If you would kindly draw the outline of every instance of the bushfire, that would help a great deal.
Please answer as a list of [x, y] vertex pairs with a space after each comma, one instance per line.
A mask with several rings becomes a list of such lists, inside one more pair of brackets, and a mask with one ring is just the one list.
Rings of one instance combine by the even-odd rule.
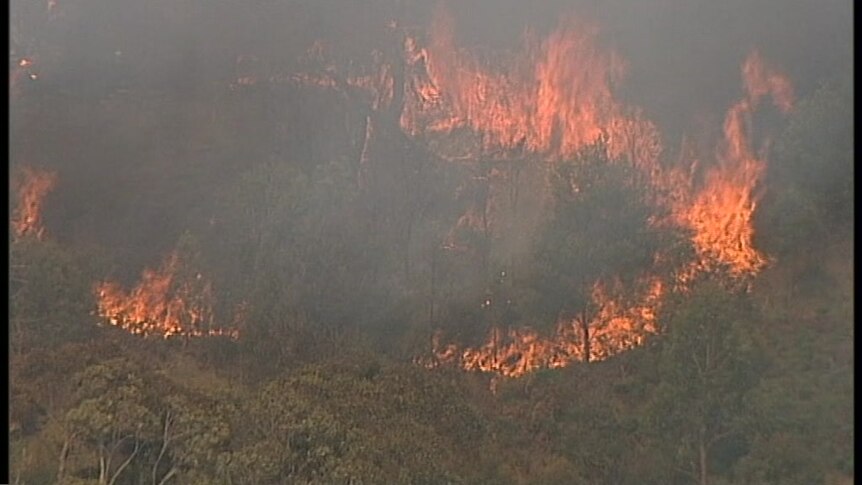
[[213, 306], [215, 301], [211, 283], [200, 273], [189, 274], [178, 253], [174, 250], [157, 270], [148, 269], [144, 270], [139, 284], [128, 293], [117, 283], [107, 281], [96, 284], [94, 288], [98, 304], [98, 315], [110, 323], [134, 334], [160, 336], [166, 338], [177, 336], [189, 337], [223, 335], [234, 339], [238, 337], [238, 331], [214, 328]]
[[16, 183], [17, 189], [18, 202], [11, 222], [16, 239], [31, 236], [39, 239], [43, 237], [45, 229], [42, 224], [42, 210], [45, 197], [57, 185], [57, 176], [55, 172], [41, 170], [24, 166], [19, 170]]
[[[594, 285], [592, 299], [598, 311], [589, 322], [582, 322], [576, 319], [558, 322], [555, 333], [549, 337], [543, 337], [537, 331], [527, 328], [504, 330], [498, 327], [492, 328], [486, 342], [478, 347], [460, 349], [456, 344], [442, 344], [440, 333], [436, 333], [432, 338], [433, 356], [416, 358], [417, 363], [429, 368], [456, 363], [464, 369], [496, 373], [508, 377], [517, 377], [542, 368], [554, 369], [566, 366], [574, 362], [601, 360], [642, 344], [647, 336], [656, 332], [656, 311], [664, 293], [663, 285], [659, 279], [651, 279], [647, 289], [634, 305], [623, 305], [620, 301], [609, 296], [601, 285]], [[584, 346], [582, 336], [584, 327], [589, 328], [589, 347]]]
[[[97, 313], [109, 323], [135, 334], [146, 335], [158, 335], [166, 338], [174, 336], [186, 336], [190, 337], [223, 335], [234, 339], [238, 338], [238, 331], [215, 328], [213, 318], [214, 299], [212, 285], [199, 273], [188, 275], [188, 269], [182, 262], [178, 252], [173, 251], [158, 270], [147, 269], [143, 272], [141, 282], [128, 294], [117, 283], [105, 281], [95, 285], [94, 290], [97, 300]], [[16, 173], [16, 180], [18, 202], [11, 220], [13, 235], [16, 239], [33, 237], [40, 241], [46, 232], [42, 222], [42, 210], [46, 194], [57, 185], [58, 175], [54, 172], [23, 166]]]
[[[643, 291], [632, 303], [597, 282], [591, 298], [595, 311], [590, 318], [556, 321], [556, 331], [547, 337], [530, 328], [493, 328], [484, 344], [463, 348], [435, 334], [430, 356], [416, 359], [427, 367], [449, 365], [514, 377], [542, 368], [560, 368], [575, 362], [600, 360], [639, 345], [660, 328], [656, 316], [667, 293], [685, 287], [698, 273], [726, 266], [732, 278], [747, 278], [759, 272], [770, 260], [754, 248], [752, 218], [760, 196], [767, 155], [752, 139], [752, 117], [767, 96], [783, 114], [793, 109], [793, 91], [790, 81], [753, 51], [741, 65], [744, 96], [728, 109], [714, 154], [682, 150], [682, 159], [670, 169], [659, 163], [663, 153], [662, 133], [640, 108], [623, 104], [614, 94], [626, 76], [627, 64], [615, 51], [601, 44], [597, 25], [568, 16], [543, 40], [527, 32], [519, 51], [497, 55], [472, 51], [458, 46], [452, 18], [440, 8], [425, 38], [390, 25], [401, 34], [397, 60], [375, 50], [367, 67], [354, 63], [344, 70], [328, 59], [324, 43], [315, 43], [301, 62], [314, 66], [306, 72], [270, 76], [269, 82], [286, 82], [334, 91], [367, 105], [360, 160], [363, 167], [373, 158], [369, 149], [373, 138], [384, 131], [377, 124], [393, 120], [396, 127], [443, 159], [475, 162], [526, 155], [551, 166], [604, 136], [612, 159], [628, 159], [645, 174], [655, 192], [652, 202], [672, 217], [655, 223], [670, 223], [689, 230], [697, 256], [677, 270], [674, 281], [644, 274]], [[111, 324], [141, 335], [174, 336], [227, 335], [236, 339], [238, 332], [214, 329], [212, 285], [200, 273], [190, 272], [174, 251], [157, 270], [145, 269], [140, 282], [128, 293], [117, 283], [106, 281], [95, 285], [99, 315]], [[54, 174], [26, 169], [20, 191], [21, 200], [13, 222], [16, 236], [42, 235], [39, 212], [44, 196], [57, 183]], [[494, 203], [483, 208], [469, 207], [440, 244], [447, 250], [465, 250], [454, 234], [465, 225], [488, 233], [495, 230]], [[243, 57], [241, 72], [233, 87], [257, 85], [261, 80]], [[699, 179], [695, 167], [701, 162], [710, 162]], [[394, 117], [377, 117], [379, 113], [394, 111]], [[457, 137], [467, 143], [445, 143]]]
[[673, 211], [679, 218], [678, 222], [694, 230], [693, 243], [700, 255], [700, 264], [708, 266], [715, 262], [727, 265], [734, 274], [755, 273], [766, 264], [766, 258], [752, 246], [753, 233], [752, 218], [759, 196], [758, 189], [766, 168], [765, 158], [756, 154], [750, 138], [751, 117], [764, 95], [771, 95], [774, 103], [782, 112], [788, 112], [792, 107], [793, 98], [792, 89], [787, 79], [765, 64], [757, 52], [752, 52], [744, 62], [742, 71], [746, 97], [736, 103], [728, 110], [723, 127], [724, 137], [716, 152], [717, 164], [707, 173], [702, 188], [690, 190]]
[[569, 18], [543, 42], [528, 41], [525, 50], [496, 72], [454, 44], [451, 23], [444, 12], [434, 24], [429, 48], [418, 48], [413, 40], [407, 43], [414, 53], [407, 59], [421, 59], [427, 71], [413, 83], [420, 87], [402, 115], [402, 128], [410, 135], [427, 137], [465, 127], [481, 135], [480, 148], [472, 155], [479, 159], [492, 151], [520, 146], [550, 162], [571, 155], [600, 135], [606, 136], [611, 157], [627, 157], [648, 176], [659, 195], [656, 200], [669, 206], [673, 223], [691, 230], [697, 258], [678, 270], [676, 280], [664, 282], [656, 278], [642, 304], [627, 306], [606, 296], [597, 283], [593, 298], [599, 313], [591, 322], [560, 321], [553, 337], [543, 337], [531, 329], [493, 329], [485, 344], [470, 349], [442, 343], [441, 334], [434, 335], [431, 358], [417, 358], [417, 362], [430, 367], [448, 364], [515, 377], [540, 368], [558, 368], [575, 361], [599, 360], [642, 343], [646, 336], [657, 331], [655, 316], [667, 287], [682, 289], [699, 273], [724, 265], [734, 279], [754, 275], [767, 264], [768, 258], [753, 248], [753, 217], [766, 164], [765, 154], [754, 149], [750, 121], [762, 98], [769, 95], [781, 112], [787, 113], [793, 106], [792, 84], [754, 52], [742, 63], [742, 74], [745, 97], [730, 107], [724, 121], [724, 137], [718, 144], [714, 156], [715, 164], [709, 167], [701, 181], [692, 180], [697, 156], [668, 169], [657, 164], [662, 150], [660, 135], [654, 124], [643, 118], [637, 108], [624, 107], [613, 98], [612, 87], [621, 80], [625, 65], [617, 55], [597, 48], [595, 27]]
[[408, 99], [401, 121], [405, 133], [427, 136], [447, 135], [460, 128], [467, 128], [480, 135], [479, 146], [474, 155], [478, 156], [519, 147], [550, 160], [569, 156], [601, 135], [607, 135], [612, 155], [630, 155], [640, 166], [656, 163], [660, 149], [659, 133], [652, 123], [642, 117], [638, 109], [624, 106], [613, 97], [613, 88], [624, 79], [626, 65], [614, 51], [600, 48], [597, 40], [599, 29], [595, 26], [572, 17], [565, 20], [542, 42], [527, 34], [522, 51], [508, 57], [486, 60], [456, 46], [452, 18], [441, 8], [432, 24], [428, 48], [419, 48], [412, 38], [407, 45], [413, 49], [407, 60], [418, 70], [414, 84], [417, 88]]

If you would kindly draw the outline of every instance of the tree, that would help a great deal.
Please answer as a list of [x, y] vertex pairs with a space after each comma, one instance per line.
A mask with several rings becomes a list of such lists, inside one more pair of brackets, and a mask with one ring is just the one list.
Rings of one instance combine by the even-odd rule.
[[178, 393], [169, 395], [164, 398], [165, 405], [161, 413], [161, 438], [151, 471], [152, 485], [164, 485], [177, 476], [175, 482], [190, 483], [212, 483], [212, 476], [216, 469], [219, 452], [227, 443], [231, 433], [228, 418], [231, 407], [227, 404], [200, 396], [184, 395], [189, 393]]
[[346, 465], [351, 461], [350, 455], [362, 449], [362, 445], [337, 417], [296, 392], [292, 381], [276, 381], [263, 387], [258, 394], [245, 405], [243, 416], [247, 425], [232, 452], [222, 455], [219, 466], [221, 475], [230, 483], [280, 483], [286, 480], [304, 483], [331, 483], [361, 476], [368, 478], [367, 471], [355, 470]]
[[768, 167], [769, 186], [758, 214], [758, 237], [766, 248], [780, 255], [790, 254], [795, 249], [822, 246], [823, 236], [830, 236], [830, 230], [852, 227], [853, 213], [853, 181], [854, 159], [852, 101], [852, 83], [845, 82], [824, 84], [808, 98], [802, 100], [792, 114], [784, 131], [777, 142], [774, 156]]
[[153, 409], [153, 400], [149, 393], [151, 388], [140, 375], [139, 371], [127, 360], [115, 359], [91, 366], [75, 376], [78, 386], [75, 406], [67, 412], [65, 422], [68, 435], [61, 452], [57, 482], [63, 483], [66, 478], [66, 463], [72, 448], [82, 444], [85, 452], [93, 453], [98, 462], [98, 485], [114, 485], [123, 473], [140, 454], [147, 442], [158, 435], [158, 418]]
[[554, 207], [551, 217], [538, 242], [536, 277], [542, 309], [549, 320], [576, 319], [582, 331], [584, 359], [588, 361], [590, 354], [590, 323], [600, 310], [592, 298], [594, 286], [598, 284], [608, 289], [618, 283], [632, 289], [638, 275], [651, 264], [661, 242], [661, 230], [649, 223], [654, 209], [648, 205], [646, 188], [637, 171], [624, 160], [614, 160], [609, 156], [605, 139], [599, 139], [595, 144], [585, 147], [571, 160], [555, 164], [551, 169], [550, 182]]
[[758, 353], [757, 341], [752, 338], [754, 319], [751, 303], [744, 293], [731, 293], [714, 281], [704, 281], [693, 289], [691, 294], [668, 311], [666, 340], [662, 342], [659, 363], [660, 380], [651, 407], [654, 427], [660, 442], [672, 448], [678, 472], [688, 475], [702, 485], [706, 485], [713, 475], [709, 465], [718, 459], [718, 446], [723, 445], [724, 459], [733, 460], [741, 456], [738, 440], [745, 437], [743, 408], [745, 395], [758, 381], [761, 367], [755, 358]]
[[93, 304], [91, 285], [93, 280], [92, 270], [82, 263], [75, 254], [51, 242], [38, 241], [30, 237], [12, 243], [10, 255], [10, 334], [13, 352], [18, 354], [35, 346], [51, 347], [59, 343], [85, 339], [91, 336], [94, 328], [90, 314]]

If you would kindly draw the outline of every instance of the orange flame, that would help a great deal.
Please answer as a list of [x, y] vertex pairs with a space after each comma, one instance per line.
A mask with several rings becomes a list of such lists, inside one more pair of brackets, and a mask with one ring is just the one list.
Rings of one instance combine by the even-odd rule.
[[[657, 166], [649, 167], [654, 186], [665, 191], [674, 210], [675, 222], [693, 230], [692, 240], [699, 257], [677, 270], [674, 288], [683, 290], [696, 275], [720, 263], [728, 265], [732, 276], [753, 275], [768, 261], [752, 245], [753, 231], [752, 218], [759, 195], [756, 190], [765, 170], [765, 158], [756, 156], [752, 147], [748, 127], [749, 119], [763, 96], [770, 94], [776, 106], [784, 113], [792, 109], [793, 97], [790, 81], [764, 64], [758, 53], [754, 52], [744, 62], [742, 70], [747, 96], [729, 108], [724, 124], [724, 139], [717, 152], [718, 164], [707, 172], [702, 188], [696, 190], [692, 181], [697, 159], [692, 159], [687, 172], [681, 169], [663, 171]], [[461, 349], [455, 344], [442, 345], [439, 333], [433, 338], [432, 359], [417, 359], [425, 367], [453, 364], [465, 369], [492, 372], [509, 377], [516, 377], [541, 368], [558, 368], [583, 359], [588, 348], [590, 360], [600, 360], [642, 344], [646, 336], [657, 332], [656, 314], [666, 290], [661, 280], [652, 278], [648, 291], [639, 304], [629, 307], [611, 297], [600, 284], [594, 287], [593, 302], [599, 310], [587, 327], [588, 346], [584, 345], [583, 326], [577, 321], [559, 323], [555, 334], [547, 339], [531, 329], [492, 330], [485, 344], [478, 347]], [[684, 150], [682, 156], [692, 156]]]
[[718, 164], [706, 174], [704, 186], [676, 210], [680, 223], [694, 230], [693, 243], [700, 256], [702, 266], [709, 267], [712, 261], [728, 265], [733, 275], [754, 274], [767, 263], [767, 259], [753, 247], [753, 214], [760, 196], [756, 191], [765, 171], [766, 160], [754, 154], [750, 138], [750, 119], [761, 97], [770, 94], [777, 107], [784, 113], [792, 108], [793, 96], [790, 82], [774, 70], [765, 65], [757, 52], [753, 52], [744, 62], [742, 70], [747, 97], [734, 104], [729, 110], [724, 121], [724, 140], [717, 154]]
[[[543, 337], [531, 329], [492, 330], [486, 343], [478, 347], [461, 349], [455, 344], [441, 345], [440, 334], [435, 337], [431, 360], [418, 360], [429, 367], [452, 362], [464, 368], [515, 376], [540, 368], [556, 368], [584, 358], [585, 349], [589, 349], [589, 360], [599, 360], [642, 343], [645, 336], [657, 332], [656, 312], [667, 287], [683, 291], [697, 275], [721, 264], [737, 277], [756, 274], [768, 260], [753, 247], [753, 217], [765, 168], [765, 157], [751, 148], [750, 119], [762, 97], [769, 95], [782, 113], [793, 107], [793, 89], [788, 79], [764, 62], [756, 51], [741, 66], [746, 97], [730, 107], [724, 122], [724, 137], [715, 155], [719, 163], [707, 170], [701, 183], [694, 182], [698, 158], [685, 149], [677, 168], [663, 168], [658, 162], [662, 152], [661, 133], [639, 108], [625, 106], [615, 99], [613, 90], [624, 77], [626, 65], [612, 50], [599, 47], [597, 26], [568, 17], [555, 30], [541, 42], [527, 34], [521, 51], [501, 56], [490, 56], [457, 47], [452, 19], [445, 10], [438, 10], [425, 47], [417, 36], [404, 36], [404, 104], [400, 119], [402, 132], [425, 143], [442, 158], [479, 160], [504, 154], [504, 159], [528, 153], [554, 161], [567, 157], [604, 135], [612, 159], [628, 159], [647, 176], [655, 190], [650, 199], [671, 211], [670, 220], [651, 220], [656, 224], [670, 223], [690, 229], [698, 258], [678, 268], [671, 284], [654, 279], [641, 303], [628, 307], [597, 285], [592, 298], [600, 311], [590, 323], [587, 347], [578, 322], [561, 322], [552, 337]], [[334, 65], [328, 64], [323, 74], [293, 76], [305, 84], [344, 90], [344, 85], [359, 88], [372, 95], [369, 103], [374, 111], [392, 96], [392, 69], [378, 54], [375, 58], [376, 74], [350, 74], [339, 79]], [[445, 237], [442, 247], [461, 251], [469, 249], [458, 242], [457, 231], [466, 228], [488, 230], [494, 218], [493, 203], [483, 211], [470, 206]], [[309, 57], [323, 61], [322, 46], [316, 43]], [[366, 146], [372, 130], [366, 125]]]
[[613, 98], [612, 87], [622, 79], [626, 67], [614, 52], [601, 50], [596, 43], [598, 28], [569, 17], [541, 44], [528, 38], [522, 51], [501, 64], [484, 61], [455, 46], [451, 19], [445, 11], [440, 11], [431, 28], [431, 41], [428, 48], [418, 48], [415, 39], [407, 39], [408, 64], [424, 66], [424, 73], [414, 75], [413, 88], [401, 120], [403, 130], [410, 135], [442, 133], [447, 134], [458, 128], [467, 128], [481, 135], [482, 152], [521, 148], [553, 158], [569, 156], [604, 133], [608, 136], [613, 155], [630, 154], [639, 165], [656, 162], [660, 148], [659, 131], [635, 109], [626, 109]]
[[238, 332], [234, 330], [213, 329], [213, 309], [214, 299], [211, 284], [199, 273], [193, 278], [188, 278], [184, 281], [178, 276], [182, 266], [178, 253], [174, 250], [158, 270], [145, 269], [141, 281], [130, 293], [126, 293], [118, 283], [105, 281], [97, 284], [94, 289], [98, 302], [98, 315], [104, 318], [109, 323], [139, 335], [157, 335], [167, 338], [174, 336], [204, 336], [223, 335], [238, 339]]
[[12, 219], [12, 224], [15, 236], [19, 238], [27, 236], [34, 236], [38, 239], [43, 238], [44, 230], [41, 218], [42, 208], [45, 196], [57, 185], [57, 173], [44, 171], [27, 167], [21, 167], [17, 189], [18, 195], [18, 204]]
[[[495, 373], [508, 377], [517, 377], [542, 368], [552, 369], [564, 367], [574, 362], [585, 360], [582, 326], [579, 321], [561, 321], [552, 337], [543, 337], [533, 329], [510, 329], [505, 333], [499, 328], [493, 328], [485, 344], [478, 347], [461, 349], [455, 344], [442, 344], [440, 332], [434, 335], [432, 341], [432, 358], [417, 359], [417, 363], [432, 368], [442, 365], [456, 365], [464, 369]], [[588, 326], [590, 361], [598, 361], [632, 348], [641, 345], [648, 336], [657, 332], [656, 315], [664, 293], [664, 287], [659, 279], [651, 279], [648, 283], [647, 290], [636, 305], [627, 307], [618, 300], [610, 297], [600, 285], [594, 286], [593, 299], [599, 310]]]

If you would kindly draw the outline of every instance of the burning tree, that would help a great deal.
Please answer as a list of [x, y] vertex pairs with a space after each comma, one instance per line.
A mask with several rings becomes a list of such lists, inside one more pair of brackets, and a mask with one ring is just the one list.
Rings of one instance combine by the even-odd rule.
[[554, 321], [574, 321], [580, 330], [582, 360], [589, 361], [591, 356], [591, 326], [606, 304], [606, 299], [596, 298], [596, 291], [606, 293], [616, 287], [628, 292], [644, 268], [649, 268], [660, 245], [660, 231], [649, 222], [653, 211], [648, 203], [645, 187], [632, 167], [624, 161], [610, 159], [605, 141], [601, 139], [596, 143], [582, 150], [572, 160], [555, 164], [550, 173], [554, 206], [550, 220], [540, 237], [537, 254], [539, 276], [536, 284], [540, 287], [545, 313]]

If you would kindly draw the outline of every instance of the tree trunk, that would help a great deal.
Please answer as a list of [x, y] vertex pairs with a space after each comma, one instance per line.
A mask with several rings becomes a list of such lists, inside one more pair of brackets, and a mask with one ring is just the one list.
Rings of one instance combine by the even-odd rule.
[[72, 436], [68, 436], [64, 441], [63, 446], [60, 453], [57, 476], [57, 483], [63, 483], [65, 476], [65, 470], [67, 458], [71, 447]]
[[99, 445], [99, 479], [98, 481], [99, 485], [107, 485], [107, 466], [104, 447], [103, 445]]
[[165, 416], [165, 423], [163, 431], [163, 436], [162, 445], [152, 470], [152, 484], [155, 485], [160, 482], [157, 482], [158, 467], [167, 449], [169, 441], [170, 427], [172, 420], [172, 414], [170, 411], [166, 411]]
[[699, 472], [700, 476], [699, 483], [701, 485], [707, 485], [708, 482], [707, 477], [707, 449], [705, 441], [704, 431], [701, 430], [699, 442]]
[[438, 250], [436, 246], [434, 246], [431, 251], [430, 292], [429, 319], [429, 329], [433, 331], [434, 315], [435, 317], [434, 310], [436, 295], [436, 279]]
[[409, 286], [410, 278], [410, 247], [412, 239], [414, 222], [414, 210], [410, 209], [406, 223], [406, 233], [403, 239], [402, 253], [404, 277], [405, 281], [405, 286]]
[[584, 362], [589, 364], [590, 360], [590, 354], [591, 350], [590, 343], [589, 322], [587, 318], [587, 311], [582, 311], [580, 319], [582, 333], [583, 345]]
[[114, 485], [120, 475], [123, 471], [129, 464], [134, 458], [137, 454], [139, 450], [139, 443], [136, 439], [134, 450], [130, 455], [117, 469], [111, 477], [107, 485]]

